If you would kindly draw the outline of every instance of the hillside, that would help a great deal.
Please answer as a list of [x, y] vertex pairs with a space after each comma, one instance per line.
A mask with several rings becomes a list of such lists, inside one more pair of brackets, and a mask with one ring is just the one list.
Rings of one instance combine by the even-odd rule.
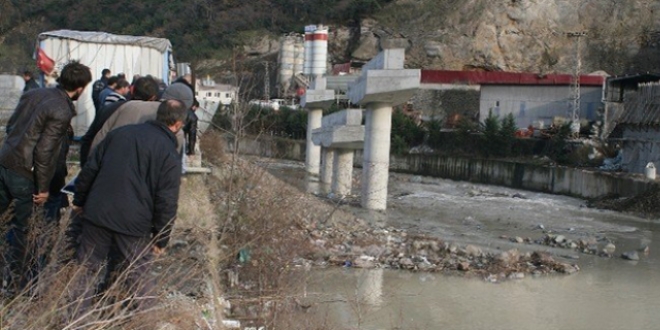
[[[237, 50], [264, 57], [277, 51], [277, 37], [283, 33], [301, 30], [306, 23], [322, 23], [331, 25], [330, 58], [336, 63], [350, 60], [367, 60], [381, 48], [395, 45], [408, 47], [408, 66], [430, 68], [552, 72], [570, 72], [575, 69], [578, 39], [584, 72], [603, 70], [612, 74], [658, 70], [660, 20], [656, 19], [660, 6], [660, 0], [415, 0], [263, 0], [247, 1], [229, 0], [219, 1], [203, 0], [135, 1], [45, 0], [19, 1], [0, 0], [0, 71], [13, 72], [33, 63], [30, 58], [36, 35], [42, 31], [62, 28], [105, 31], [114, 33], [166, 37], [173, 42], [177, 60], [200, 63], [206, 60], [221, 61]], [[576, 32], [585, 34], [578, 38]]]

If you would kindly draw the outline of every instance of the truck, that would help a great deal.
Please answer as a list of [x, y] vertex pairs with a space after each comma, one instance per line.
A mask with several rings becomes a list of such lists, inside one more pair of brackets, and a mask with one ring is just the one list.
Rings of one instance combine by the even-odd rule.
[[76, 103], [77, 115], [72, 121], [75, 137], [83, 136], [94, 119], [95, 113], [94, 103], [92, 99], [92, 83], [101, 78], [101, 71], [106, 68], [110, 69], [113, 75], [123, 73], [129, 81], [136, 75], [143, 76], [149, 75], [162, 80], [165, 84], [169, 84], [175, 74], [175, 67], [172, 52], [172, 45], [168, 39], [142, 36], [117, 35], [104, 32], [97, 32], [66, 30], [56, 30], [39, 34], [35, 54], [37, 64], [41, 69], [42, 73], [40, 78], [42, 86], [53, 85], [58, 73], [65, 64], [73, 60], [77, 60], [91, 69], [93, 79]]

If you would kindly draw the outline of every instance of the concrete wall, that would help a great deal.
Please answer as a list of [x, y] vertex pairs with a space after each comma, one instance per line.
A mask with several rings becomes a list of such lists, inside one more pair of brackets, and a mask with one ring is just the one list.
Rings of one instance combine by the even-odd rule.
[[623, 152], [623, 157], [622, 166], [625, 171], [632, 173], [644, 173], [646, 165], [650, 162], [654, 163], [656, 167], [660, 166], [660, 130], [656, 127], [650, 127], [634, 129], [628, 127], [623, 129], [623, 138], [622, 142]]
[[13, 75], [0, 75], [0, 120], [6, 120], [10, 117], [18, 102], [23, 90], [25, 83], [21, 76]]
[[[489, 112], [492, 108], [494, 114], [503, 117], [511, 113], [515, 116], [517, 127], [526, 127], [538, 120], [543, 120], [546, 127], [552, 123], [553, 117], [558, 116], [570, 118], [572, 114], [570, 97], [571, 87], [567, 86], [541, 86], [485, 85], [481, 87], [480, 110], [480, 121], [484, 121], [488, 116]], [[603, 106], [602, 101], [602, 87], [581, 87], [581, 94], [580, 119], [596, 120], [598, 115], [598, 108]]]
[[[439, 155], [422, 155], [418, 154], [400, 157], [390, 156], [390, 171], [438, 177], [456, 180], [505, 186], [527, 190], [590, 198], [601, 197], [609, 195], [633, 196], [649, 190], [660, 185], [660, 181], [653, 181], [645, 179], [641, 176], [633, 177], [629, 175], [561, 167], [544, 166], [484, 159], [475, 159], [459, 157], [450, 157]], [[239, 148], [241, 153], [245, 154], [304, 161], [305, 142], [275, 138], [264, 138], [256, 139], [246, 138], [241, 143]], [[355, 154], [354, 163], [355, 167], [361, 167], [363, 159], [362, 153], [359, 149]], [[229, 150], [234, 150], [230, 145]]]

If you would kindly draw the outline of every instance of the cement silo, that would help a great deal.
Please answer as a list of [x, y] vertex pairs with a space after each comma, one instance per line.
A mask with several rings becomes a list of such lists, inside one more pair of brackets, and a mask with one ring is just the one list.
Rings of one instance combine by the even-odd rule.
[[283, 36], [280, 41], [281, 44], [279, 56], [279, 66], [278, 81], [281, 95], [286, 94], [290, 88], [294, 72], [295, 46], [296, 39], [295, 36]]
[[304, 44], [304, 61], [303, 74], [308, 76], [312, 74], [312, 60], [313, 56], [312, 49], [312, 44], [314, 32], [316, 29], [316, 25], [309, 25], [305, 27]]
[[304, 50], [303, 40], [301, 37], [297, 37], [295, 42], [294, 51], [294, 67], [293, 71], [294, 76], [297, 75], [302, 74], [304, 70], [305, 48]]
[[323, 75], [327, 73], [328, 43], [328, 28], [324, 26], [318, 26], [316, 30], [313, 35], [312, 48], [312, 53], [311, 74], [315, 76], [319, 75]]

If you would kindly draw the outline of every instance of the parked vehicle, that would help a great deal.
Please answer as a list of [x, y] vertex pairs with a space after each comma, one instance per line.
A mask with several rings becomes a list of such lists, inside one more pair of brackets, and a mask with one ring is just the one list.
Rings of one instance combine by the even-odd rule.
[[294, 110], [299, 110], [300, 106], [292, 101], [288, 102], [283, 99], [277, 99], [263, 100], [256, 99], [249, 101], [249, 106], [257, 106], [263, 108], [269, 108], [277, 111], [284, 107], [290, 108]]
[[[38, 66], [44, 71], [41, 78], [43, 87], [53, 82], [58, 70], [71, 60], [77, 60], [90, 67], [93, 77], [92, 83], [100, 78], [101, 71], [106, 68], [110, 69], [113, 75], [123, 72], [129, 81], [136, 75], [144, 76], [149, 75], [162, 80], [169, 85], [171, 75], [175, 69], [172, 53], [172, 47], [169, 39], [138, 36], [115, 35], [103, 32], [95, 32], [64, 30], [39, 33], [36, 54]], [[77, 116], [72, 120], [75, 136], [82, 136], [94, 119], [95, 111], [92, 95], [91, 83], [76, 103]]]

